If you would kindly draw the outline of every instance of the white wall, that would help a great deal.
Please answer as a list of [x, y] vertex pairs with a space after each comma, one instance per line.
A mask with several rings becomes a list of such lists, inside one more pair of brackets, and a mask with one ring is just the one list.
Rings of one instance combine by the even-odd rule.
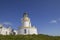
[[1, 30], [0, 34], [5, 35], [10, 35], [11, 31], [11, 29], [3, 27]]
[[[18, 30], [18, 34], [23, 34], [23, 35], [32, 34], [38, 34], [37, 31], [37, 29], [32, 27], [31, 28], [22, 28]], [[25, 33], [24, 34], [24, 29], [26, 29], [27, 32]]]

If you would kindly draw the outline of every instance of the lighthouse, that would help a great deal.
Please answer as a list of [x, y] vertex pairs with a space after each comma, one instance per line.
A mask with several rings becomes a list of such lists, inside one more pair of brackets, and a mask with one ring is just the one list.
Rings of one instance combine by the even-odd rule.
[[24, 13], [23, 16], [22, 23], [23, 27], [31, 27], [31, 25], [30, 18], [29, 18], [27, 13]]
[[20, 26], [18, 30], [18, 34], [23, 35], [28, 35], [37, 34], [35, 35], [39, 34], [37, 32], [37, 28], [36, 27], [31, 25], [31, 22], [27, 12], [23, 14], [23, 17], [21, 21], [22, 25], [23, 26]]

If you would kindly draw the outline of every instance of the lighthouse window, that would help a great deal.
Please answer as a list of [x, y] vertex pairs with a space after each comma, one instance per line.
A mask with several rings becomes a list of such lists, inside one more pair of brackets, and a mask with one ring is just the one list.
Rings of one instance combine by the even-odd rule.
[[7, 36], [7, 32], [6, 30], [6, 34]]
[[24, 33], [26, 33], [26, 29], [24, 29]]

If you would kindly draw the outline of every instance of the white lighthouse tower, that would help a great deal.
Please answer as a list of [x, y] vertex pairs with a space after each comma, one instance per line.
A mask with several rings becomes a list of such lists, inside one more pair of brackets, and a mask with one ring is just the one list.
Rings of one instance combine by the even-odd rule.
[[19, 27], [18, 34], [26, 35], [30, 34], [28, 35], [37, 34], [35, 35], [39, 34], [37, 32], [37, 28], [31, 25], [31, 23], [30, 18], [29, 18], [27, 13], [24, 13], [23, 16], [22, 21], [22, 25], [23, 26]]

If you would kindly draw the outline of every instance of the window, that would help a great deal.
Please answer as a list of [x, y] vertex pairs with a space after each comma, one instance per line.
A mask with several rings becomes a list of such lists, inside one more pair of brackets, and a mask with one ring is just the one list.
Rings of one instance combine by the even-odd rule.
[[25, 28], [24, 31], [25, 35], [27, 33]]
[[6, 34], [7, 36], [7, 32], [6, 30]]

